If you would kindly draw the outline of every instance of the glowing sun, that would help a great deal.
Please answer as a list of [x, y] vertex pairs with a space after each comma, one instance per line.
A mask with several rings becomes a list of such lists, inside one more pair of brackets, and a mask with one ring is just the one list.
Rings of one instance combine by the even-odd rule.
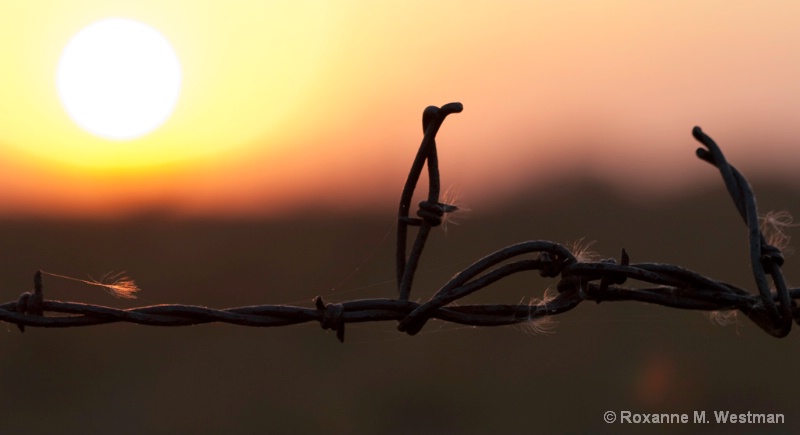
[[83, 129], [97, 136], [115, 140], [130, 140], [144, 135], [156, 129], [170, 117], [177, 102], [181, 86], [181, 68], [177, 57], [169, 42], [161, 33], [145, 24], [128, 19], [112, 18], [94, 23], [75, 34], [67, 44], [61, 56], [57, 72], [56, 84], [61, 100], [70, 117]]

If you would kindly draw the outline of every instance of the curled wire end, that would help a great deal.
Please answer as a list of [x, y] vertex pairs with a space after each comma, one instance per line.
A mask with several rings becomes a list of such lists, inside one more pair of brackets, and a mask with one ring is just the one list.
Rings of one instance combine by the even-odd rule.
[[701, 143], [705, 143], [705, 142], [708, 138], [708, 136], [702, 131], [701, 127], [697, 126], [694, 126], [692, 130], [692, 134], [696, 140], [700, 141]]
[[459, 113], [463, 111], [463, 105], [458, 102], [454, 102], [443, 105], [440, 109], [441, 112], [444, 116], [455, 113]]
[[451, 114], [463, 112], [463, 104], [456, 102], [446, 104], [441, 107], [431, 106], [426, 107], [423, 112], [423, 132], [426, 132], [429, 126], [437, 119], [442, 119]]
[[712, 150], [716, 145], [712, 139], [702, 131], [702, 130], [699, 126], [695, 126], [692, 130], [692, 134], [695, 139], [699, 142], [703, 144], [708, 149], [702, 148], [696, 149], [696, 156], [701, 159], [715, 166], [715, 161]]
[[695, 126], [692, 130], [692, 134], [694, 138], [708, 148], [708, 150], [713, 152], [720, 149], [716, 143], [711, 137], [704, 133], [702, 129], [698, 126]]
[[702, 160], [703, 160], [713, 165], [715, 164], [712, 153], [711, 152], [707, 150], [702, 148], [698, 148], [696, 151], [696, 156]]

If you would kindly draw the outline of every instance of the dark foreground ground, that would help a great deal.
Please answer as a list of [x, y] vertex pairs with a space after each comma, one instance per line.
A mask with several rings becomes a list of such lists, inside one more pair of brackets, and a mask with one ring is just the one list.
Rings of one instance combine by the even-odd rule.
[[[603, 433], [667, 431], [675, 433], [787, 433], [800, 431], [800, 410], [796, 405], [800, 341], [798, 326], [786, 339], [774, 339], [743, 318], [731, 326], [719, 327], [702, 314], [628, 302], [586, 303], [556, 318], [555, 333], [535, 335], [515, 327], [477, 329], [432, 322], [414, 338], [398, 333], [390, 322], [349, 326], [344, 345], [317, 324], [265, 329], [215, 324], [170, 329], [122, 324], [59, 330], [30, 328], [22, 335], [14, 325], [2, 325], [0, 341], [0, 434], [92, 433], [151, 434], [184, 433]], [[392, 209], [370, 216], [327, 218], [310, 214], [290, 221], [177, 221], [150, 215], [119, 222], [0, 221], [0, 300], [9, 302], [31, 287], [36, 268], [79, 277], [126, 269], [143, 290], [137, 302], [117, 300], [96, 289], [46, 276], [45, 297], [125, 307], [169, 302], [224, 307], [258, 304], [309, 305], [317, 294], [331, 301], [394, 296]], [[573, 185], [544, 197], [532, 195], [497, 211], [471, 210], [431, 239], [411, 298], [424, 299], [449, 277], [486, 253], [515, 242], [539, 238], [565, 243], [585, 238], [602, 257], [617, 257], [624, 246], [634, 261], [674, 262], [715, 278], [752, 289], [744, 228], [722, 188], [663, 204], [631, 204], [601, 189]], [[626, 425], [603, 423], [604, 411], [643, 413], [705, 413], [712, 422], [715, 411], [785, 414], [783, 425], [718, 424]], [[469, 302], [517, 303], [537, 296], [554, 283], [529, 274], [504, 281], [470, 298]], [[762, 211], [781, 208], [800, 215], [798, 192], [755, 185]], [[800, 283], [796, 256], [789, 255], [785, 269], [790, 285]]]

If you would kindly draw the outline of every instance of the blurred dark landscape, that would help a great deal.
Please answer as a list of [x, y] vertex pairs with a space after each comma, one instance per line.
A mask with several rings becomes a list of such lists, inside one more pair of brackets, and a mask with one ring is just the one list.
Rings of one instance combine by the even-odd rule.
[[[673, 433], [800, 432], [800, 412], [795, 405], [800, 335], [797, 325], [786, 339], [774, 339], [741, 315], [737, 323], [720, 327], [703, 314], [629, 302], [588, 303], [555, 318], [554, 334], [533, 334], [521, 327], [471, 328], [432, 321], [414, 338], [397, 332], [393, 322], [349, 325], [344, 345], [317, 324], [265, 329], [216, 324], [171, 328], [118, 324], [71, 329], [29, 329], [22, 335], [13, 324], [4, 325], [0, 378], [1, 432], [18, 434], [85, 433], [157, 434], [194, 433], [610, 433], [668, 430]], [[45, 276], [44, 297], [122, 307], [172, 303], [227, 307], [261, 304], [311, 305], [315, 295], [333, 301], [394, 296], [394, 210], [390, 208], [350, 217], [317, 211], [279, 220], [174, 219], [154, 213], [117, 221], [70, 221], [9, 219], [0, 222], [2, 301], [10, 301], [31, 288], [36, 269], [82, 278], [125, 269], [142, 289], [138, 301], [116, 300], [99, 289]], [[601, 258], [618, 257], [624, 247], [634, 262], [654, 261], [678, 264], [716, 279], [752, 289], [745, 229], [721, 183], [680, 198], [635, 203], [589, 179], [522, 195], [513, 204], [458, 213], [445, 229], [436, 229], [424, 254], [411, 299], [424, 300], [451, 276], [484, 255], [512, 243], [539, 238], [569, 244], [584, 239]], [[606, 410], [651, 413], [733, 412], [784, 413], [784, 425], [608, 425], [601, 420]], [[556, 283], [531, 273], [516, 276], [471, 296], [466, 302], [525, 303]], [[784, 210], [800, 217], [800, 190], [752, 180], [761, 212]], [[800, 283], [797, 255], [787, 254], [784, 270], [790, 286]]]

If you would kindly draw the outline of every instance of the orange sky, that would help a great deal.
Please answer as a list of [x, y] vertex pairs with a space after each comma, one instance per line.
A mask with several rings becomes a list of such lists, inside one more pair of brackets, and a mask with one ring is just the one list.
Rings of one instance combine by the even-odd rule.
[[[466, 110], [448, 119], [438, 136], [444, 187], [452, 186], [473, 210], [497, 193], [512, 195], [525, 187], [564, 177], [598, 177], [637, 195], [689, 188], [694, 181], [720, 183], [713, 169], [695, 159], [691, 128], [698, 124], [721, 144], [730, 161], [752, 178], [760, 172], [796, 183], [800, 158], [796, 128], [800, 123], [800, 6], [795, 2], [695, 1], [439, 2], [274, 2], [90, 1], [2, 2], [0, 13], [0, 215], [113, 216], [155, 209], [184, 214], [273, 214], [312, 208], [363, 206], [393, 208], [421, 137], [421, 112], [426, 105], [461, 101]], [[183, 67], [183, 87], [173, 116], [156, 131], [138, 140], [116, 142], [92, 136], [74, 124], [61, 106], [55, 85], [55, 68], [68, 38], [89, 24], [107, 17], [130, 17], [160, 30], [173, 46]]]

